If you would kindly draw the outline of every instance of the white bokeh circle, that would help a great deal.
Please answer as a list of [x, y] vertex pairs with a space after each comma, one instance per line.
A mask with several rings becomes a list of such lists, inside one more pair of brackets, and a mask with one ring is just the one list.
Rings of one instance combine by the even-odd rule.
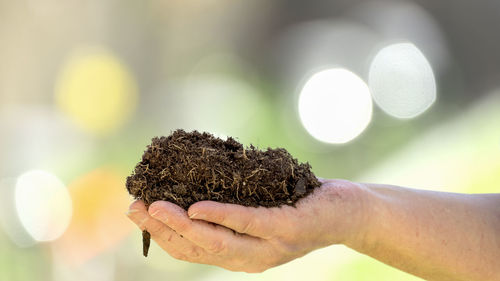
[[60, 237], [64, 232], [68, 226], [72, 215], [72, 201], [66, 186], [54, 175], [44, 171], [38, 170], [33, 170], [25, 173], [18, 177], [16, 185], [15, 196], [16, 207], [17, 213], [22, 224], [26, 230], [32, 237], [35, 241], [51, 241]]
[[422, 52], [413, 43], [397, 43], [382, 48], [375, 56], [371, 64], [369, 72], [369, 84], [370, 90], [377, 105], [390, 115], [399, 118], [412, 118], [418, 116], [429, 108], [434, 102], [436, 98], [436, 84], [434, 74], [430, 64]]
[[367, 126], [371, 120], [372, 112], [372, 101], [368, 87], [364, 81], [351, 71], [341, 68], [333, 68], [318, 72], [311, 76], [307, 81], [303, 87], [299, 97], [298, 108], [301, 121], [306, 130], [315, 138], [321, 141], [329, 143], [345, 143], [350, 141], [359, 135]]

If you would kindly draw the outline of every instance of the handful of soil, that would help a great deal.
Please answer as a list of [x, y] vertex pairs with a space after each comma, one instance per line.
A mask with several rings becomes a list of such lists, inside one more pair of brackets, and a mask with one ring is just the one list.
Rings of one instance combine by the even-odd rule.
[[[272, 207], [283, 205], [294, 205], [299, 199], [308, 195], [315, 188], [320, 186], [319, 182], [311, 171], [311, 166], [307, 163], [300, 163], [283, 148], [259, 150], [252, 145], [246, 148], [231, 137], [226, 140], [219, 139], [208, 133], [188, 132], [177, 130], [167, 137], [155, 137], [142, 156], [142, 161], [137, 164], [132, 175], [127, 178], [126, 187], [128, 191], [134, 198], [144, 201], [146, 206], [160, 200], [172, 202], [187, 210], [190, 205], [198, 201], [209, 200], [255, 207], [259, 206]], [[143, 255], [147, 256], [150, 240], [149, 232], [143, 231]]]

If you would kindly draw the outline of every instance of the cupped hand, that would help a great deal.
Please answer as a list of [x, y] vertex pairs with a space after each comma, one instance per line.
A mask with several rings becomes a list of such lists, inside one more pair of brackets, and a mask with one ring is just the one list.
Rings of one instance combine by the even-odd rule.
[[313, 250], [333, 244], [353, 242], [362, 239], [363, 233], [365, 206], [362, 185], [344, 180], [322, 180], [322, 186], [306, 197], [298, 201], [295, 207], [285, 206], [271, 208], [259, 207], [246, 207], [234, 204], [227, 204], [210, 201], [201, 201], [190, 206], [187, 212], [173, 203], [162, 201], [151, 203], [148, 211], [142, 201], [135, 201], [130, 207], [128, 216], [142, 230], [146, 229], [156, 243], [174, 258], [191, 262], [214, 265], [234, 271], [255, 272], [262, 272], [270, 268], [287, 262], [304, 255]]

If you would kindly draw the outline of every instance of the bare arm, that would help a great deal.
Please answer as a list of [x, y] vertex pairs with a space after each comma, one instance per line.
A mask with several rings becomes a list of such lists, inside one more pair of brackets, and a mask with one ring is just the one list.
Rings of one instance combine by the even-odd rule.
[[146, 229], [152, 234], [152, 238], [167, 252], [176, 258], [193, 262], [211, 264], [235, 271], [260, 272], [299, 257], [315, 249], [334, 244], [343, 244], [397, 268], [430, 280], [500, 280], [500, 194], [469, 195], [416, 190], [384, 185], [360, 184], [342, 180], [324, 180], [322, 186], [312, 194], [298, 202], [296, 208], [288, 206], [277, 208], [253, 208], [207, 201], [195, 203], [186, 211], [168, 202], [154, 202], [147, 212], [141, 201], [133, 202], [128, 216], [142, 229]]
[[385, 185], [366, 184], [370, 198], [372, 214], [363, 241], [350, 241], [348, 246], [390, 265], [418, 276], [431, 280], [500, 280], [500, 194], [483, 194], [473, 195], [427, 191], [403, 188]]

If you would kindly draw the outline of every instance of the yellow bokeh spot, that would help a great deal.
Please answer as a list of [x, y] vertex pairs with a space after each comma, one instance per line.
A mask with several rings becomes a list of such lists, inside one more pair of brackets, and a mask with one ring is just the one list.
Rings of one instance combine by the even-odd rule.
[[82, 128], [91, 133], [98, 135], [106, 135], [118, 129], [127, 119], [135, 109], [137, 101], [137, 85], [133, 76], [123, 63], [108, 50], [93, 48], [88, 48], [79, 50], [71, 54], [63, 65], [56, 81], [55, 96], [58, 107]]

